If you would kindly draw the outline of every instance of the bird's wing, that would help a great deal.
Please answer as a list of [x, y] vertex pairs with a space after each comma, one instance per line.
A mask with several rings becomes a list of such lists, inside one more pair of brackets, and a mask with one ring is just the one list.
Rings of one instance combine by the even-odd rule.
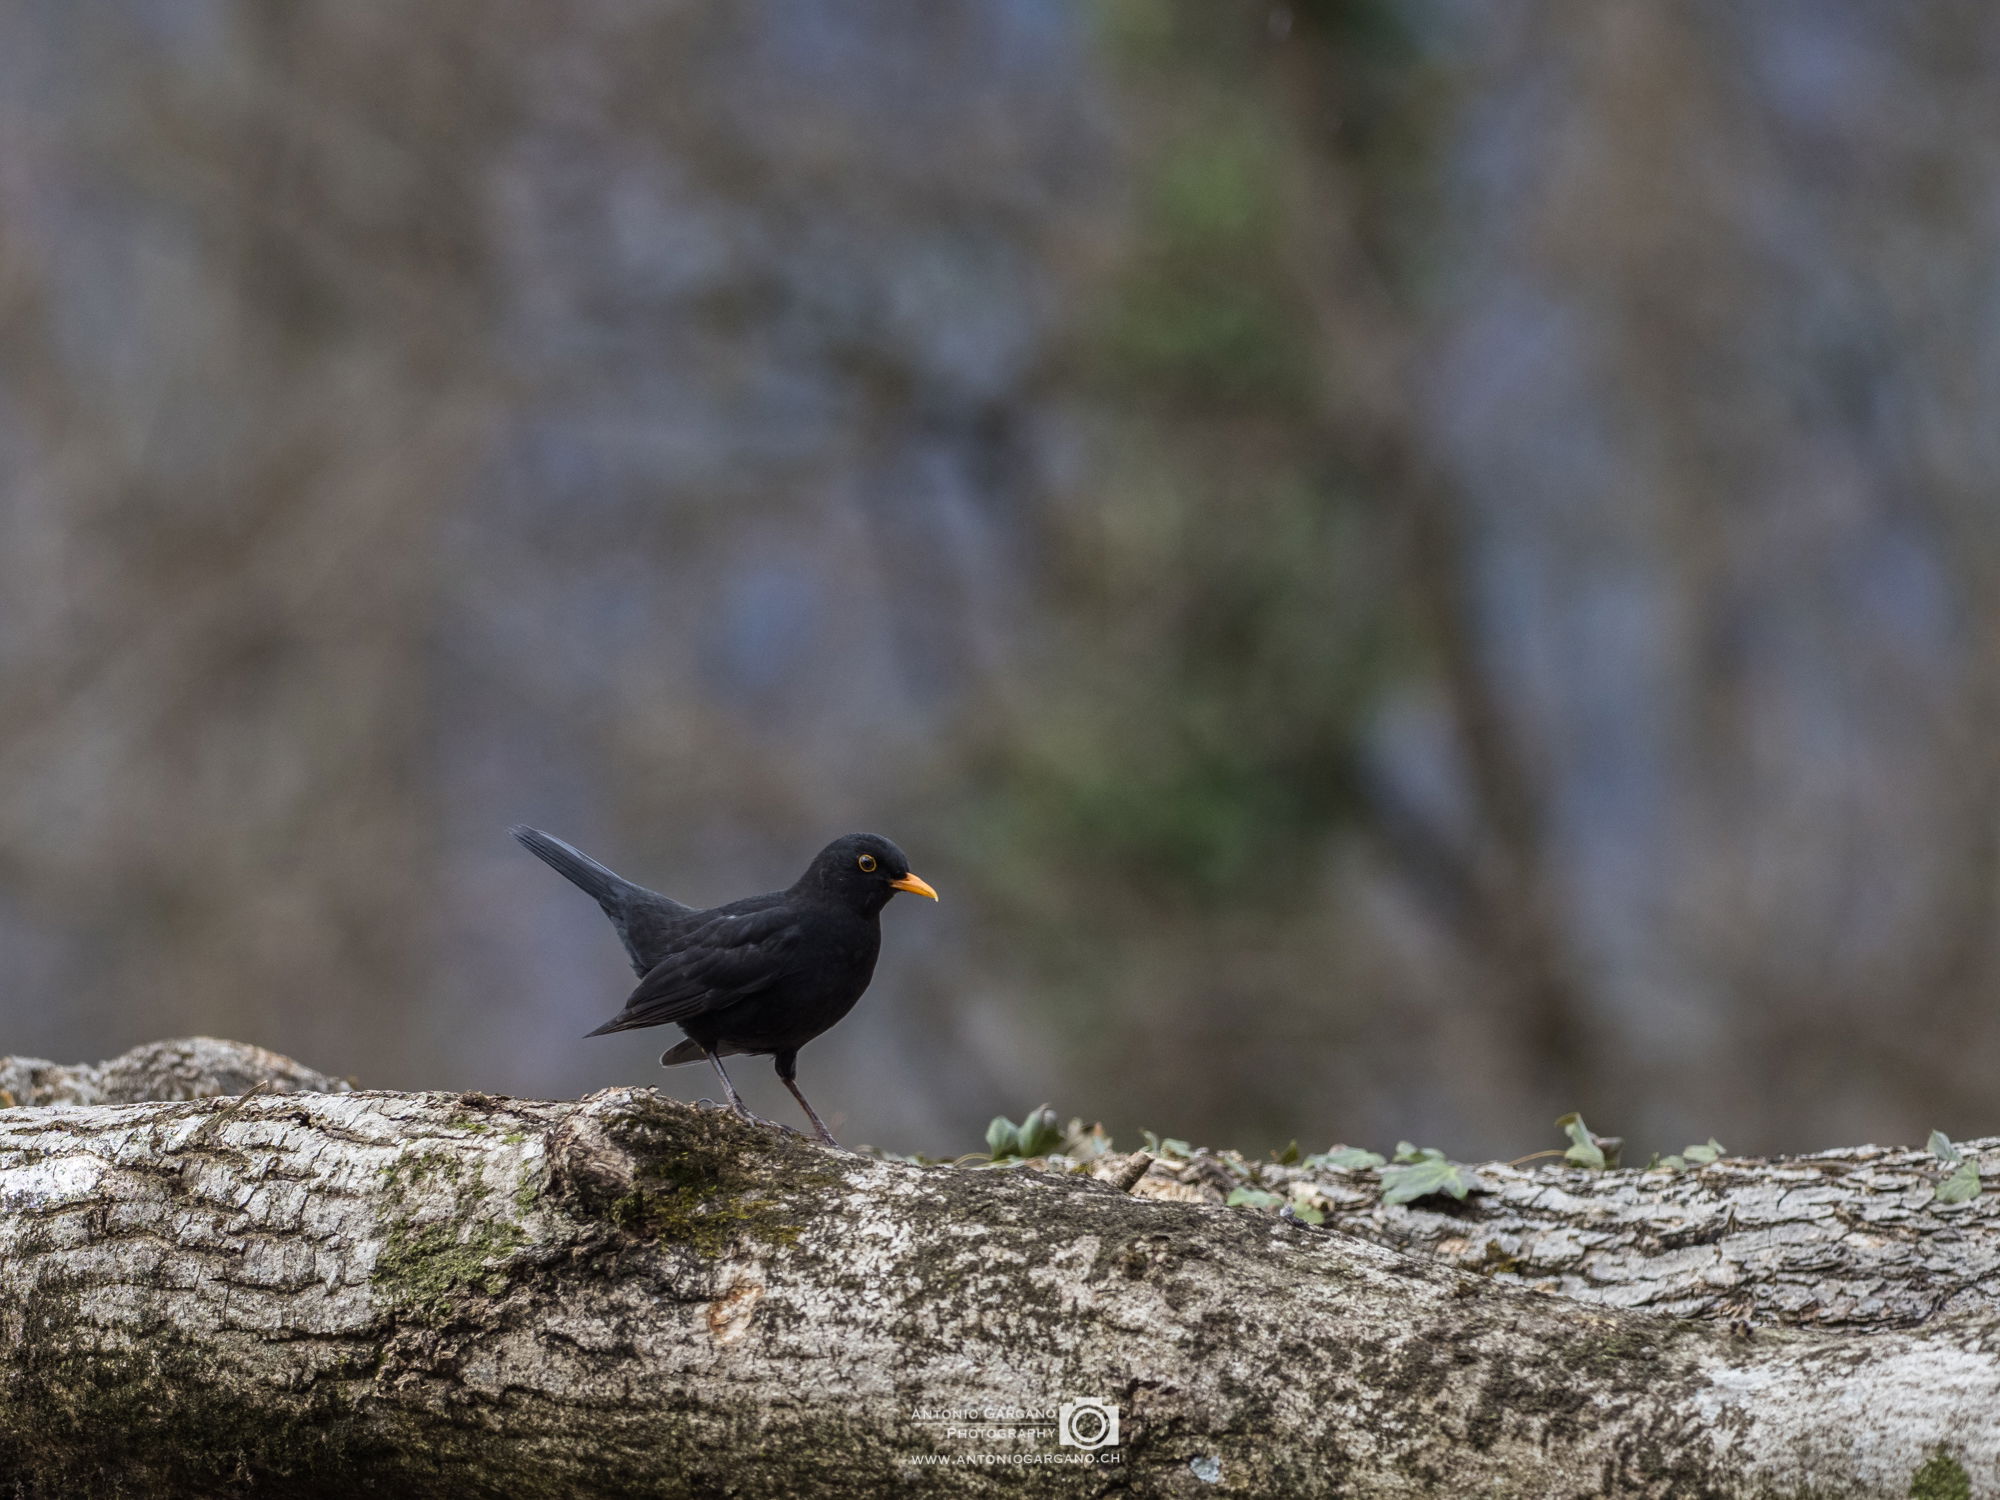
[[761, 992], [804, 967], [805, 933], [798, 914], [781, 905], [744, 909], [740, 906], [702, 914], [673, 951], [646, 973], [618, 1016], [589, 1035], [595, 1035], [679, 1021], [721, 1009]]
[[697, 915], [693, 909], [660, 894], [635, 885], [627, 892], [617, 911], [607, 911], [636, 973], [642, 977], [671, 953], [680, 934], [687, 929], [689, 916]]

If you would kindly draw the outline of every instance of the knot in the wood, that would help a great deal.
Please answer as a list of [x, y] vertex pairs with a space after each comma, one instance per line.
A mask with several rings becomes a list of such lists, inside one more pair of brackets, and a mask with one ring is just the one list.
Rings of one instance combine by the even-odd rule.
[[824, 1188], [836, 1177], [833, 1155], [774, 1128], [750, 1123], [722, 1109], [685, 1104], [650, 1089], [618, 1088], [585, 1097], [549, 1141], [549, 1183], [559, 1202], [579, 1217], [606, 1222], [643, 1237], [686, 1242], [709, 1254], [735, 1234], [788, 1238], [797, 1232], [785, 1205], [800, 1194]]
[[549, 1140], [549, 1182], [551, 1190], [567, 1205], [587, 1217], [599, 1217], [614, 1202], [635, 1189], [641, 1166], [633, 1148], [638, 1134], [631, 1122], [653, 1102], [646, 1097], [651, 1091], [626, 1088], [603, 1091], [585, 1098]]

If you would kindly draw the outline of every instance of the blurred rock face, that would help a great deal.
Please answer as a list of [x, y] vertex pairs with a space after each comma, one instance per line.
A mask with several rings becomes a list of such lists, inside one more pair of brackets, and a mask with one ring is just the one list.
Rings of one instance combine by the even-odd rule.
[[1594, 11], [1552, 4], [1213, 8], [1154, 1], [676, 6], [88, 1], [0, 14], [0, 917], [2, 1051], [81, 1058], [189, 1030], [236, 1035], [366, 1082], [560, 1093], [651, 1076], [655, 1039], [571, 1040], [616, 1008], [630, 979], [595, 911], [504, 841], [509, 821], [549, 826], [631, 876], [704, 904], [781, 884], [832, 834], [866, 827], [897, 837], [946, 902], [891, 913], [877, 988], [805, 1064], [841, 1136], [944, 1150], [996, 1109], [1041, 1102], [1216, 1140], [1428, 1137], [1468, 1154], [1528, 1149], [1571, 1106], [1645, 1150], [1717, 1134], [1739, 1150], [1968, 1129], [1994, 1059], [1998, 534], [1991, 523], [1993, 102], [2000, 24], [1977, 9], [1823, 2]]

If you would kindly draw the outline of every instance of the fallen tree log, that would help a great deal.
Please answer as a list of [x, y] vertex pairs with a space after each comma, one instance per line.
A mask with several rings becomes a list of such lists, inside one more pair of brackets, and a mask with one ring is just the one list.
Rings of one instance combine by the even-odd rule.
[[[1134, 1194], [1109, 1186], [1116, 1158], [1070, 1174], [909, 1164], [829, 1149], [636, 1088], [560, 1103], [463, 1094], [279, 1093], [273, 1086], [227, 1098], [0, 1108], [0, 1483], [23, 1495], [380, 1494], [458, 1496], [938, 1494], [1960, 1496], [2000, 1494], [2000, 1324], [1977, 1276], [1910, 1327], [1885, 1317], [1835, 1329], [1619, 1308], [1584, 1286], [1530, 1290], [1513, 1251], [1474, 1270], [1438, 1241], [1420, 1255], [1360, 1235], [1243, 1209], [1151, 1196], [1193, 1165], [1162, 1162]], [[1534, 1212], [1646, 1254], [1635, 1174], [1549, 1174]], [[1950, 1213], [1914, 1206], [1896, 1241], [1929, 1265], [1984, 1265], [1996, 1232], [1985, 1200]], [[1814, 1201], [1838, 1199], [1854, 1173], [1735, 1161], [1714, 1185], [1755, 1195], [1805, 1171]], [[1887, 1264], [1866, 1227], [1814, 1252], [1857, 1268]], [[1464, 1209], [1501, 1238], [1502, 1193]]]

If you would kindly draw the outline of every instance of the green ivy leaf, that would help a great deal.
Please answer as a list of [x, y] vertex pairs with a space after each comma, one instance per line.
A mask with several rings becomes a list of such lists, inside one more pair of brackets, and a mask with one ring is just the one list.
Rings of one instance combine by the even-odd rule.
[[1967, 1202], [1979, 1197], [1981, 1192], [1979, 1164], [1976, 1158], [1964, 1158], [1959, 1160], [1953, 1171], [1936, 1187], [1934, 1202], [1947, 1205]]
[[1315, 1168], [1332, 1168], [1344, 1170], [1371, 1170], [1385, 1165], [1385, 1159], [1378, 1153], [1355, 1147], [1339, 1146], [1325, 1152], [1305, 1157], [1304, 1165]]
[[1647, 1169], [1663, 1168], [1672, 1171], [1684, 1170], [1688, 1164], [1682, 1155], [1670, 1154], [1663, 1157], [1656, 1154]]
[[1711, 1136], [1706, 1145], [1692, 1145], [1686, 1148], [1682, 1154], [1686, 1161], [1698, 1165], [1707, 1165], [1717, 1160], [1725, 1154], [1725, 1148]]
[[1561, 1117], [1555, 1122], [1566, 1134], [1572, 1143], [1564, 1153], [1565, 1160], [1573, 1164], [1595, 1170], [1604, 1170], [1607, 1164], [1605, 1155], [1584, 1123], [1579, 1113], [1572, 1112]]
[[1053, 1111], [1046, 1104], [1030, 1112], [1017, 1127], [1003, 1116], [993, 1118], [985, 1134], [989, 1157], [996, 1162], [1009, 1159], [1025, 1159], [1046, 1156], [1063, 1145], [1064, 1135]]
[[1442, 1153], [1426, 1148], [1420, 1149], [1408, 1141], [1399, 1141], [1392, 1159], [1395, 1163], [1408, 1163], [1426, 1159], [1442, 1159]]
[[1404, 1165], [1387, 1167], [1382, 1174], [1383, 1189], [1382, 1202], [1390, 1205], [1407, 1203], [1441, 1192], [1462, 1201], [1470, 1191], [1472, 1181], [1461, 1167], [1443, 1159], [1442, 1153], [1430, 1152]]
[[1236, 1187], [1226, 1199], [1227, 1206], [1263, 1209], [1275, 1209], [1283, 1205], [1285, 1198], [1278, 1193], [1245, 1187]]
[[1310, 1204], [1294, 1201], [1291, 1205], [1291, 1212], [1294, 1217], [1306, 1223], [1317, 1226], [1323, 1225], [1325, 1216], [1322, 1210]]
[[1934, 1129], [1929, 1134], [1928, 1148], [1933, 1156], [1939, 1160], [1948, 1164], [1958, 1164], [1962, 1159], [1962, 1153], [1942, 1131]]
[[1045, 1105], [1026, 1116], [1016, 1132], [1019, 1155], [1026, 1157], [1041, 1157], [1049, 1154], [1063, 1143], [1063, 1131], [1052, 1109]]

